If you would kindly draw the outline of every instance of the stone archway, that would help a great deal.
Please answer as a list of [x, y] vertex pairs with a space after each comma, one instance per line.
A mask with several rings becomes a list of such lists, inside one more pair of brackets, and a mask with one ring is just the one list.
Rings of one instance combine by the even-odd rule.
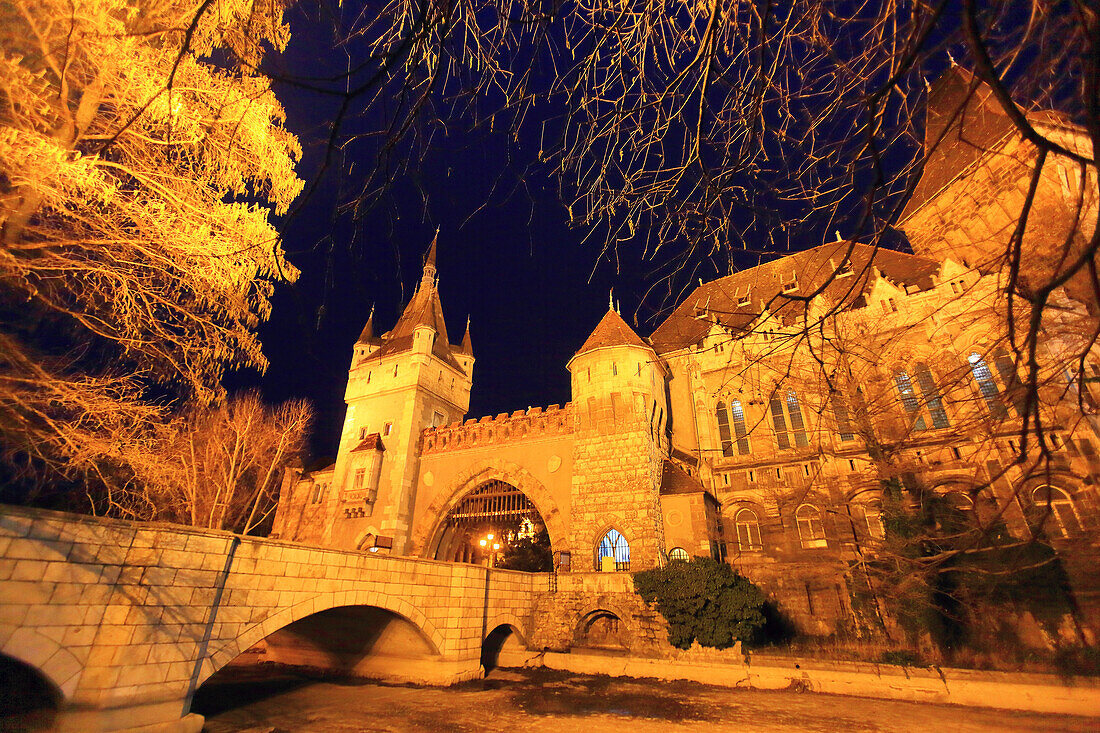
[[480, 462], [458, 476], [449, 492], [441, 492], [429, 506], [411, 534], [410, 554], [428, 558], [435, 550], [435, 544], [450, 514], [467, 496], [470, 492], [487, 483], [497, 481], [510, 485], [523, 494], [534, 506], [545, 525], [554, 551], [559, 552], [569, 550], [565, 515], [544, 485], [528, 471], [519, 465], [506, 461], [491, 459]]

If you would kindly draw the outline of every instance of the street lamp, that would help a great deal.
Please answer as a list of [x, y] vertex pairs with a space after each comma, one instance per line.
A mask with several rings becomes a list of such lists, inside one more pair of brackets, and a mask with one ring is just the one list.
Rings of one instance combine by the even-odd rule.
[[492, 552], [489, 556], [489, 566], [494, 568], [496, 564], [497, 554], [501, 548], [501, 542], [495, 541], [495, 534], [490, 532], [483, 538], [479, 540], [480, 547], [487, 552]]

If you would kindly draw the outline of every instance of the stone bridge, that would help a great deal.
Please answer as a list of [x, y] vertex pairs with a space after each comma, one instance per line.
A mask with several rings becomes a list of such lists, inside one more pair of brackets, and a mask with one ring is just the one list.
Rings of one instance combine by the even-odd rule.
[[189, 712], [192, 696], [205, 679], [247, 651], [271, 652], [271, 659], [340, 666], [359, 675], [444, 684], [481, 676], [483, 646], [487, 639], [523, 641], [539, 592], [547, 590], [548, 576], [350, 551], [323, 550], [290, 543], [169, 525], [120, 521], [0, 506], [0, 651], [43, 677], [57, 701], [57, 730], [199, 730], [203, 719]]

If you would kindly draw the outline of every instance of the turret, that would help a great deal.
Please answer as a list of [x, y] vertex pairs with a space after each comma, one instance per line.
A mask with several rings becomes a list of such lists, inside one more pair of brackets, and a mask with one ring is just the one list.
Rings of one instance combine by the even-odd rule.
[[339, 448], [329, 512], [328, 542], [335, 547], [356, 547], [361, 535], [392, 540], [394, 553], [403, 552], [415, 499], [420, 434], [425, 428], [462, 421], [468, 409], [473, 361], [468, 345], [450, 344], [437, 287], [436, 260], [437, 242], [434, 238], [426, 255], [419, 286], [391, 331], [375, 337], [372, 311], [356, 343], [345, 396], [347, 410]]
[[[571, 374], [574, 417], [574, 468], [571, 496], [572, 517], [571, 542], [578, 569], [642, 569], [660, 564], [664, 551], [664, 532], [659, 496], [663, 464], [668, 448], [665, 427], [667, 420], [666, 369], [654, 350], [633, 331], [612, 306], [568, 365]], [[591, 551], [591, 561], [583, 556]]]

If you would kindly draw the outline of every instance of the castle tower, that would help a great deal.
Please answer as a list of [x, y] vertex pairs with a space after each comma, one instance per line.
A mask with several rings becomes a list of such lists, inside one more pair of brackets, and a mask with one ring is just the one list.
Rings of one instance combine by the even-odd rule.
[[612, 553], [619, 569], [642, 569], [658, 565], [665, 550], [659, 494], [663, 463], [668, 451], [667, 427], [666, 368], [659, 358], [612, 307], [569, 363], [575, 420], [574, 467], [571, 491], [572, 523], [570, 542], [575, 570], [611, 569], [615, 562], [600, 559], [600, 544], [611, 530], [622, 535], [629, 547], [629, 566], [622, 552]]
[[473, 356], [468, 325], [461, 344], [450, 343], [437, 288], [436, 265], [436, 242], [434, 238], [426, 257], [419, 287], [393, 328], [379, 337], [374, 336], [373, 310], [354, 348], [345, 395], [347, 408], [336, 461], [333, 490], [329, 498], [326, 545], [354, 548], [368, 540], [397, 554], [404, 553], [414, 504], [419, 462], [419, 440], [422, 429], [463, 421], [468, 408], [472, 381]]

